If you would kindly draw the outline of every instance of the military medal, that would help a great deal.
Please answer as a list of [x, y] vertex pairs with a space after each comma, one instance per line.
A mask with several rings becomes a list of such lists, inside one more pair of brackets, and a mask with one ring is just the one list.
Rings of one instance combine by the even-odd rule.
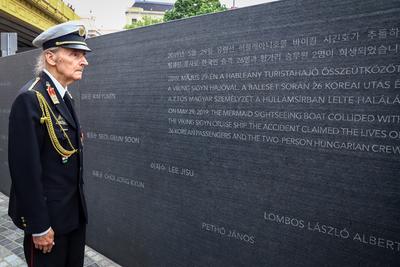
[[[58, 123], [60, 126], [60, 127], [62, 126], [66, 126], [67, 124], [66, 122], [60, 114], [57, 119]], [[68, 128], [63, 128], [64, 131], [68, 131]]]
[[57, 97], [55, 90], [50, 86], [49, 82], [46, 82], [47, 90], [48, 94], [50, 97], [53, 103], [54, 104], [58, 104], [60, 103]]
[[68, 162], [68, 157], [63, 156], [62, 159], [62, 163], [65, 164]]

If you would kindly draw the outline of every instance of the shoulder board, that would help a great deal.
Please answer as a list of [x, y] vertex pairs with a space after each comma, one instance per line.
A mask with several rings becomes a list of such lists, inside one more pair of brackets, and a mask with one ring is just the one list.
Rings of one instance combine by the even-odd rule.
[[40, 78], [41, 77], [37, 77], [30, 87], [29, 86], [28, 91], [32, 90], [35, 85], [39, 82]]

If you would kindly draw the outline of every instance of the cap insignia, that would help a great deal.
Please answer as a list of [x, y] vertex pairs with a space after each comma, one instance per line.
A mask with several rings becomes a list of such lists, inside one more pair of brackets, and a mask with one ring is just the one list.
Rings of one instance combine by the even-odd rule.
[[85, 36], [86, 35], [86, 31], [84, 27], [80, 27], [78, 32], [80, 36]]

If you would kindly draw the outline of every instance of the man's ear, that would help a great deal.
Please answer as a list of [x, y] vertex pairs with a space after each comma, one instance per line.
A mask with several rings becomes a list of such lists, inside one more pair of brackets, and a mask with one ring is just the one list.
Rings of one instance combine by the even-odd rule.
[[54, 66], [56, 65], [57, 55], [55, 53], [48, 51], [45, 55], [46, 63], [50, 65], [50, 66]]

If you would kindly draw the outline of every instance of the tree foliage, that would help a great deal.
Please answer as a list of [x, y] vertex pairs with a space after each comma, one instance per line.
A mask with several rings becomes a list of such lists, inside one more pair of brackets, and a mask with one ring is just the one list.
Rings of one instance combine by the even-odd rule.
[[123, 28], [128, 29], [132, 29], [140, 27], [146, 26], [163, 22], [163, 20], [161, 19], [156, 19], [149, 16], [143, 16], [142, 20], [139, 20], [131, 24], [128, 24]]
[[169, 21], [178, 19], [191, 17], [193, 16], [211, 13], [227, 10], [225, 6], [221, 4], [219, 0], [177, 0], [172, 10], [167, 11], [164, 16], [164, 21]]

